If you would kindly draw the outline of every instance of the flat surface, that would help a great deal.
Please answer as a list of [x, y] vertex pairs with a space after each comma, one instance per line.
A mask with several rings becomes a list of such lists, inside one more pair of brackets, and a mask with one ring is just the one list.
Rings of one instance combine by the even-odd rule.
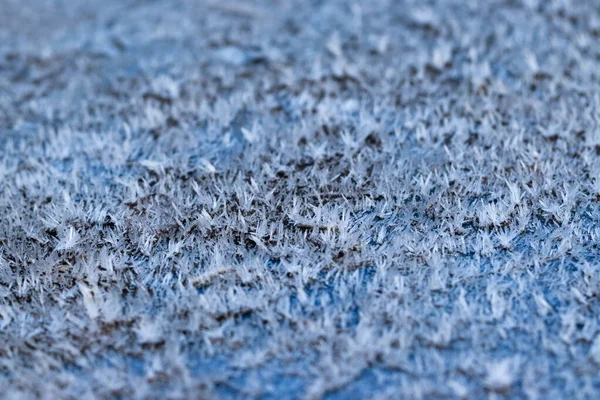
[[0, 386], [6, 398], [262, 398], [266, 399], [429, 398], [598, 398], [600, 394], [599, 258], [600, 208], [600, 9], [597, 1], [266, 1], [3, 1], [0, 19]]

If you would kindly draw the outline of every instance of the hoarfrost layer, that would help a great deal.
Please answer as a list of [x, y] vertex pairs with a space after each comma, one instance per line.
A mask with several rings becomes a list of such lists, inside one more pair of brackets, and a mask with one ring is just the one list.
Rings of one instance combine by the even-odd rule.
[[3, 0], [0, 35], [0, 386], [8, 397], [85, 398], [297, 398], [436, 398], [597, 398], [600, 391], [599, 263], [600, 175], [600, 9], [596, 1], [307, 1], [205, 1], [117, 2]]

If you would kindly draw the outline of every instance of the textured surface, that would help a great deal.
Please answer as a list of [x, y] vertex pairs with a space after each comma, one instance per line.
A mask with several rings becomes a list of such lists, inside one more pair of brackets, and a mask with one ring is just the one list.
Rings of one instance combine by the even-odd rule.
[[539, 0], [441, 1], [188, 1], [120, 2], [3, 0], [0, 18], [0, 386], [7, 397], [86, 398], [412, 398], [598, 398], [600, 391], [600, 276], [598, 270], [600, 259], [600, 8], [598, 1]]

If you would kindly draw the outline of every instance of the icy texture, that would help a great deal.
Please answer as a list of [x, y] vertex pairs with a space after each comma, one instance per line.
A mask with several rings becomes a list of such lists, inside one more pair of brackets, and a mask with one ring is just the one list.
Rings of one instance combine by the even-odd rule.
[[4, 396], [18, 398], [358, 398], [600, 398], [600, 247], [600, 2], [593, 0], [385, 1], [100, 1], [2, 0], [0, 19], [0, 387]]

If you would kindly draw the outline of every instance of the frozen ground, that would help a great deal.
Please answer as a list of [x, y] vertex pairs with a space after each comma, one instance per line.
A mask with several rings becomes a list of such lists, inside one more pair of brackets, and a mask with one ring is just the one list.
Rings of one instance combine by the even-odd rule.
[[112, 1], [2, 0], [0, 19], [0, 386], [6, 398], [309, 398], [465, 398], [598, 399], [600, 395], [600, 3], [594, 0], [385, 1]]

